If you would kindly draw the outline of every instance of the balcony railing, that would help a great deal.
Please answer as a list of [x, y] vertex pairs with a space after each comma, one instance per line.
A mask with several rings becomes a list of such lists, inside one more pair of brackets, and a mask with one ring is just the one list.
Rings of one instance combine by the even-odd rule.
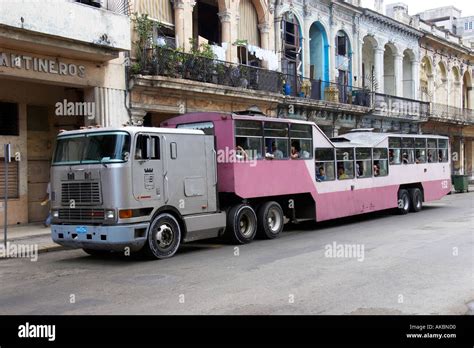
[[147, 75], [157, 75], [215, 84], [224, 86], [237, 87], [254, 90], [277, 93], [281, 93], [282, 89], [282, 82], [281, 73], [273, 71], [245, 65], [235, 64], [177, 51], [165, 48], [157, 47], [158, 48], [149, 49], [144, 53], [145, 58], [140, 73]]
[[130, 0], [101, 0], [103, 1], [97, 0], [74, 0], [76, 2], [91, 6], [108, 10], [116, 13], [125, 15], [130, 16]]
[[431, 103], [431, 117], [442, 120], [463, 123], [474, 123], [474, 110], [464, 108], [460, 108], [442, 104], [435, 103]]
[[371, 93], [369, 90], [351, 86], [320, 80], [309, 79], [298, 76], [290, 75], [286, 75], [285, 77], [283, 89], [284, 94], [290, 96], [315, 100], [321, 100], [351, 105], [357, 105], [367, 107], [371, 107]]
[[409, 119], [420, 121], [426, 120], [430, 113], [430, 103], [426, 102], [379, 93], [375, 93], [373, 103], [374, 113], [380, 116]]

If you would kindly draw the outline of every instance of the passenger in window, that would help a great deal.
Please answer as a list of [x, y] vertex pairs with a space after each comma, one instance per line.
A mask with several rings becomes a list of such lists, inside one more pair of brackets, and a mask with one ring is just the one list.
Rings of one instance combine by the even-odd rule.
[[375, 178], [376, 177], [380, 175], [380, 165], [378, 163], [374, 163], [373, 169], [374, 173]]
[[433, 161], [432, 154], [431, 150], [428, 150], [428, 163], [432, 163]]
[[402, 163], [404, 164], [408, 164], [409, 162], [408, 155], [405, 151], [402, 155]]
[[338, 170], [338, 179], [340, 180], [349, 179], [349, 177], [345, 172], [344, 168], [343, 167], [339, 167]]
[[443, 151], [441, 150], [438, 151], [439, 162], [443, 162], [443, 156], [444, 158], [443, 154]]
[[284, 155], [282, 151], [278, 149], [275, 142], [272, 142], [272, 153], [275, 159], [283, 159], [284, 157]]
[[316, 176], [317, 181], [320, 182], [325, 181], [326, 179], [326, 177], [325, 172], [323, 167], [319, 167], [318, 172]]
[[237, 138], [236, 151], [236, 159], [239, 160], [248, 160], [248, 158], [249, 158], [247, 153], [244, 149], [245, 144], [245, 140], [243, 140], [239, 138]]
[[295, 141], [291, 143], [291, 157], [292, 159], [296, 159], [300, 158], [300, 151], [301, 151], [300, 147], [299, 142]]

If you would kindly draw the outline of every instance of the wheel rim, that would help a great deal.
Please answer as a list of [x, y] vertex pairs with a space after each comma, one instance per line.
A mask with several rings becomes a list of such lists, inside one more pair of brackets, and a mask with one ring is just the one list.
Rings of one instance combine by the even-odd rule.
[[239, 220], [239, 228], [242, 235], [246, 237], [250, 237], [253, 233], [254, 225], [251, 218], [248, 213], [243, 213], [240, 219]]
[[173, 243], [174, 239], [174, 235], [175, 235], [171, 226], [167, 223], [162, 223], [157, 226], [155, 234], [155, 239], [157, 246], [161, 249], [166, 249], [170, 247]]
[[278, 209], [277, 209], [273, 207], [269, 209], [267, 217], [267, 224], [270, 230], [274, 233], [279, 231], [281, 224], [281, 216], [279, 213]]

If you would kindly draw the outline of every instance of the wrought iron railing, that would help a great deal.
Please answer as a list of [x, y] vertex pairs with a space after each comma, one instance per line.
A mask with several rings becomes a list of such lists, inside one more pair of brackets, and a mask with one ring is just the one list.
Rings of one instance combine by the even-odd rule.
[[129, 16], [131, 12], [130, 0], [101, 0], [103, 1], [97, 0], [75, 0], [77, 2], [91, 6], [108, 10], [116, 13], [125, 15]]
[[162, 47], [157, 47], [152, 49], [148, 49], [144, 52], [139, 73], [146, 75], [157, 75], [190, 80], [227, 86], [278, 93], [282, 92], [282, 80], [281, 73], [278, 72], [245, 65], [235, 64], [201, 56], [182, 52]]
[[410, 119], [422, 121], [427, 119], [430, 114], [430, 103], [417, 100], [378, 93], [374, 93], [373, 108], [375, 114], [386, 117]]
[[431, 103], [431, 117], [438, 119], [447, 121], [451, 121], [463, 123], [474, 123], [474, 110], [465, 108], [460, 108], [451, 106], [444, 104], [435, 103]]
[[283, 87], [283, 92], [285, 95], [302, 98], [306, 98], [314, 100], [322, 100], [345, 104], [362, 106], [367, 107], [371, 107], [371, 94], [370, 90], [327, 81], [310, 79], [292, 75], [285, 75]]

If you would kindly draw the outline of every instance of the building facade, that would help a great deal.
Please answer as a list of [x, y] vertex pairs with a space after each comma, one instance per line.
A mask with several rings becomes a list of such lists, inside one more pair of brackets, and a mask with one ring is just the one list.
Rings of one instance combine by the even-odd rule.
[[[8, 166], [9, 179], [8, 184], [8, 224], [14, 224], [43, 221], [48, 214], [48, 206], [41, 206], [41, 201], [45, 198], [55, 137], [61, 129], [70, 129], [91, 125], [118, 125], [130, 119], [125, 105], [126, 87], [124, 52], [130, 51], [130, 20], [126, 14], [127, 8], [119, 1], [110, 1], [99, 7], [72, 1], [61, 0], [40, 2], [20, 1], [2, 1], [0, 15], [0, 137], [2, 144], [11, 143], [11, 161]], [[0, 216], [3, 220], [3, 203], [5, 174], [3, 145], [2, 148], [0, 178], [2, 199]]]

